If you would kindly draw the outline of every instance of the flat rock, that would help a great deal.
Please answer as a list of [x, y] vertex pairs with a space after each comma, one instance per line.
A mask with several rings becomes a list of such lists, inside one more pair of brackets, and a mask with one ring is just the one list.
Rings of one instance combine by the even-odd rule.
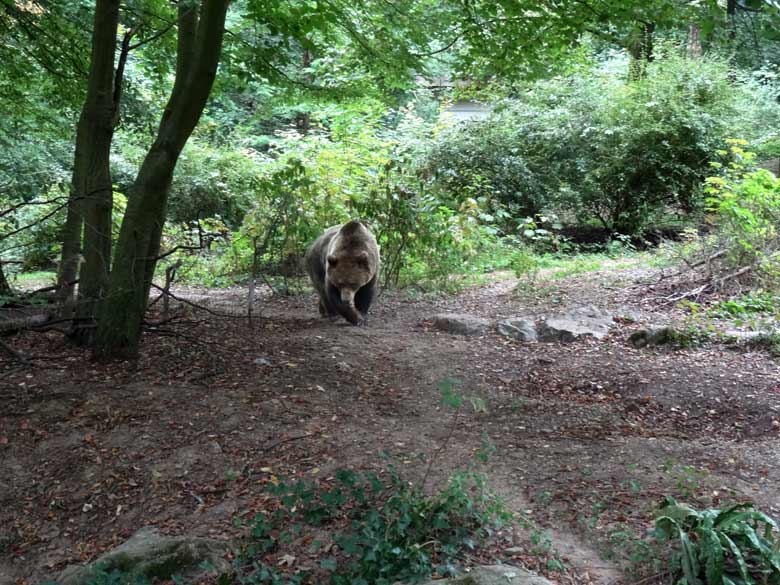
[[540, 325], [538, 330], [540, 341], [551, 341], [570, 342], [583, 337], [592, 337], [600, 340], [607, 336], [613, 323], [612, 316], [599, 308], [588, 306], [571, 309], [559, 315], [545, 319]]
[[501, 335], [524, 342], [534, 342], [538, 339], [534, 321], [522, 318], [511, 318], [502, 320], [498, 322], [498, 331]]
[[170, 579], [172, 575], [177, 575], [185, 579], [190, 579], [204, 574], [201, 564], [208, 561], [217, 571], [226, 572], [230, 570], [230, 563], [223, 557], [230, 549], [230, 543], [211, 539], [187, 537], [169, 537], [160, 535], [155, 527], [144, 527], [137, 532], [127, 541], [115, 549], [106, 553], [87, 566], [72, 566], [65, 569], [55, 581], [59, 585], [85, 585], [95, 578], [99, 571], [110, 572], [114, 570], [120, 570], [133, 576], [144, 577], [148, 579]]
[[765, 339], [770, 339], [775, 336], [780, 335], [780, 330], [776, 331], [755, 331], [733, 330], [729, 330], [722, 335], [727, 339], [731, 339], [737, 342], [743, 342], [748, 343], [758, 341]]
[[432, 317], [434, 328], [448, 333], [464, 335], [477, 335], [484, 334], [489, 328], [491, 324], [490, 320], [466, 314], [437, 314]]
[[553, 585], [550, 581], [525, 569], [507, 565], [477, 566], [469, 572], [460, 576], [444, 579], [426, 581], [420, 585]]

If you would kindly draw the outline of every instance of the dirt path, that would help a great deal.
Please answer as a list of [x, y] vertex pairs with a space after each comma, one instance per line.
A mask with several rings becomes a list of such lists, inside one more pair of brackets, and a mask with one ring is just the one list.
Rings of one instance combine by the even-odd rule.
[[[610, 338], [567, 345], [514, 343], [493, 333], [480, 337], [458, 337], [430, 330], [425, 319], [440, 311], [467, 312], [492, 318], [543, 313], [553, 304], [597, 303], [617, 316], [634, 311], [643, 322], [663, 318], [628, 289], [633, 267], [554, 281], [545, 296], [514, 294], [515, 281], [500, 280], [453, 297], [420, 301], [385, 294], [365, 329], [315, 319], [316, 305], [310, 296], [271, 300], [250, 329], [245, 321], [193, 312], [187, 323], [146, 335], [143, 358], [136, 364], [95, 365], [79, 349], [64, 347], [58, 334], [29, 334], [13, 339], [16, 349], [43, 357], [34, 368], [4, 362], [0, 373], [0, 583], [37, 583], [65, 564], [89, 559], [149, 523], [167, 532], [229, 537], [236, 533], [232, 518], [263, 508], [261, 485], [272, 473], [324, 477], [339, 467], [377, 467], [382, 450], [391, 453], [413, 479], [423, 472], [426, 460], [450, 435], [454, 413], [440, 405], [439, 382], [457, 377], [462, 394], [483, 398], [487, 412], [462, 409], [445, 451], [435, 465], [435, 481], [472, 462], [486, 440], [496, 448], [485, 470], [510, 507], [527, 519], [527, 529], [513, 536], [540, 568], [553, 557], [569, 567], [560, 582], [631, 583], [652, 570], [655, 553], [642, 543], [652, 525], [652, 508], [666, 494], [700, 505], [717, 505], [733, 499], [753, 498], [775, 514], [780, 510], [778, 435], [780, 412], [780, 365], [765, 354], [733, 352], [717, 346], [685, 351], [632, 349], [625, 340], [637, 324], [617, 323]], [[241, 311], [241, 291], [214, 291], [196, 298], [220, 312]]]

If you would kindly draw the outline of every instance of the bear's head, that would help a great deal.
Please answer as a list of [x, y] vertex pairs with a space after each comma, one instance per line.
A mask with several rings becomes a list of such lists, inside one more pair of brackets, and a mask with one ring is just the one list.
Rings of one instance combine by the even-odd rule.
[[327, 279], [329, 283], [339, 290], [341, 301], [354, 307], [354, 297], [357, 291], [370, 282], [373, 277], [373, 273], [368, 252], [362, 251], [347, 251], [329, 254], [327, 258]]

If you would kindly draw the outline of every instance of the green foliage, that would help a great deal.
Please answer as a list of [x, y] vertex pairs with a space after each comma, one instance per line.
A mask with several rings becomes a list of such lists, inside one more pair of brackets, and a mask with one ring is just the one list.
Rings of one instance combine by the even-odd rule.
[[749, 503], [738, 504], [724, 510], [710, 509], [699, 511], [667, 497], [665, 506], [657, 512], [656, 535], [661, 541], [672, 541], [673, 551], [668, 563], [678, 585], [745, 585], [759, 583], [780, 583], [780, 542], [778, 538], [776, 522]]
[[709, 308], [708, 313], [716, 317], [726, 317], [743, 319], [758, 314], [773, 314], [777, 315], [780, 311], [780, 295], [767, 291], [757, 291], [752, 293], [748, 293], [739, 297], [716, 302]]
[[[483, 476], [469, 472], [454, 474], [445, 489], [430, 495], [423, 493], [419, 487], [404, 480], [391, 465], [385, 475], [341, 469], [330, 482], [276, 481], [268, 489], [278, 506], [273, 514], [258, 514], [250, 523], [251, 541], [237, 562], [237, 581], [243, 584], [267, 583], [296, 584], [314, 576], [316, 581], [340, 585], [369, 584], [388, 585], [397, 581], [427, 578], [433, 571], [441, 575], [456, 574], [463, 555], [478, 548], [507, 517], [501, 501], [489, 491]], [[282, 553], [287, 542], [306, 538], [307, 531], [321, 536], [323, 528], [333, 528], [335, 548], [328, 547], [331, 556], [321, 558], [318, 569], [295, 573], [283, 573], [272, 564], [268, 555]], [[311, 544], [316, 551], [320, 545], [316, 541]]]
[[718, 234], [732, 267], [749, 267], [769, 283], [780, 284], [780, 179], [764, 169], [753, 170], [752, 166], [755, 156], [744, 149], [745, 142], [740, 140], [730, 140], [730, 150], [719, 152], [726, 159], [726, 163], [716, 163], [714, 167], [720, 171], [720, 175], [708, 178], [706, 182], [707, 202], [711, 210], [716, 213]]
[[[631, 235], [673, 213], [690, 214], [702, 207], [700, 185], [723, 140], [735, 132], [761, 140], [768, 130], [754, 115], [758, 109], [777, 117], [779, 111], [771, 95], [747, 79], [734, 86], [726, 63], [714, 58], [690, 60], [670, 50], [649, 65], [644, 79], [627, 82], [595, 64], [585, 65], [570, 75], [528, 85], [523, 96], [503, 101], [487, 119], [459, 125], [438, 134], [426, 162], [446, 200], [462, 201], [466, 197], [486, 199], [489, 209], [507, 211], [500, 224], [542, 212], [556, 212], [568, 220], [597, 221], [609, 229]], [[752, 95], [754, 106], [747, 105]]]
[[568, 239], [559, 232], [563, 227], [557, 217], [553, 215], [544, 215], [538, 214], [534, 217], [527, 217], [521, 220], [518, 226], [519, 238], [522, 243], [531, 247], [536, 253], [558, 253], [573, 249]]
[[[338, 110], [327, 108], [311, 113], [311, 122], [318, 126], [305, 135], [293, 130], [278, 134], [267, 153], [261, 155], [251, 149], [244, 155], [235, 155], [248, 172], [244, 179], [225, 183], [225, 189], [235, 199], [237, 189], [249, 206], [239, 229], [215, 240], [213, 248], [190, 256], [180, 274], [186, 279], [206, 279], [207, 283], [226, 284], [255, 270], [270, 279], [300, 275], [299, 265], [308, 244], [327, 228], [357, 216], [368, 223], [377, 236], [383, 259], [383, 284], [388, 285], [417, 285], [449, 289], [460, 287], [464, 281], [450, 278], [453, 274], [494, 270], [502, 261], [497, 230], [488, 223], [492, 220], [479, 200], [465, 200], [456, 209], [446, 204], [417, 177], [414, 162], [431, 129], [410, 108], [403, 111], [395, 129], [378, 123], [384, 110], [380, 103], [365, 100], [345, 104]], [[188, 225], [174, 225], [166, 231], [167, 246], [182, 245], [197, 246], [204, 221], [190, 221]], [[229, 177], [241, 176], [239, 169], [229, 174], [218, 169], [231, 158], [218, 160], [213, 171], [204, 172], [204, 165], [196, 165], [192, 173], [183, 175], [189, 184], [199, 183], [205, 172]], [[180, 199], [187, 204], [182, 208], [174, 197], [172, 213], [187, 209], [178, 219], [205, 217], [192, 206], [199, 200], [189, 192]], [[212, 213], [225, 206], [214, 199]], [[279, 288], [285, 292], [289, 287], [285, 281]], [[232, 222], [223, 218], [228, 229]]]
[[59, 227], [64, 221], [66, 211], [67, 191], [54, 185], [49, 191], [17, 205], [15, 211], [0, 218], [0, 253], [5, 257], [23, 260], [22, 269], [27, 270], [49, 269], [54, 266], [60, 249], [59, 234]]
[[538, 257], [529, 249], [525, 247], [520, 247], [511, 255], [510, 268], [518, 279], [525, 280], [533, 282], [540, 269], [540, 263]]
[[99, 568], [94, 575], [89, 580], [87, 585], [151, 585], [151, 581], [146, 576], [134, 574], [118, 569], [107, 571]]

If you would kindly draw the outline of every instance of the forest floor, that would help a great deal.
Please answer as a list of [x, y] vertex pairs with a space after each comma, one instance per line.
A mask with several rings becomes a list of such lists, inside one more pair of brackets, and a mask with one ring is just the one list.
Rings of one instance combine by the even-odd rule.
[[[526, 521], [491, 552], [495, 560], [525, 564], [559, 583], [632, 584], [654, 573], [659, 550], [644, 545], [653, 525], [653, 510], [666, 494], [698, 506], [719, 506], [735, 500], [755, 500], [769, 513], [780, 514], [780, 360], [760, 351], [734, 350], [715, 343], [689, 349], [631, 347], [626, 338], [638, 328], [685, 318], [678, 309], [662, 304], [663, 291], [635, 283], [654, 280], [652, 270], [630, 262], [615, 262], [599, 271], [559, 278], [542, 274], [531, 287], [503, 274], [453, 296], [411, 298], [407, 293], [382, 294], [366, 328], [319, 319], [313, 294], [265, 300], [251, 325], [241, 316], [246, 291], [178, 289], [177, 294], [211, 308], [214, 314], [190, 308], [189, 316], [145, 334], [142, 359], [132, 363], [93, 364], [84, 350], [65, 345], [59, 332], [27, 332], [8, 339], [16, 350], [35, 357], [28, 365], [0, 357], [0, 495], [0, 584], [39, 583], [69, 563], [88, 560], [121, 542], [144, 525], [153, 524], [165, 533], [230, 538], [240, 533], [233, 520], [263, 509], [263, 486], [273, 476], [327, 478], [339, 467], [382, 469], [381, 451], [387, 451], [410, 480], [422, 477], [428, 457], [445, 444], [433, 467], [438, 483], [454, 470], [471, 464], [486, 438], [496, 447], [491, 459], [480, 467], [510, 507]], [[582, 304], [602, 306], [616, 321], [608, 338], [560, 344], [514, 342], [493, 332], [475, 338], [434, 331], [429, 318], [443, 311], [488, 317], [541, 316]], [[457, 414], [441, 404], [440, 381], [461, 379], [458, 392], [483, 399], [485, 411], [463, 407]]]

